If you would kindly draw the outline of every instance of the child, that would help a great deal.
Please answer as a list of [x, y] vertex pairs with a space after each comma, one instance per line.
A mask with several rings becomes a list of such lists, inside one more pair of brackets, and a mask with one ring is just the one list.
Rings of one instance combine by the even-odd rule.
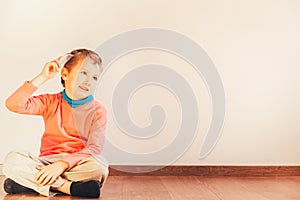
[[[48, 197], [53, 192], [60, 192], [74, 196], [96, 198], [100, 196], [100, 189], [108, 175], [108, 165], [100, 159], [99, 154], [101, 153], [104, 143], [105, 126], [107, 121], [106, 110], [98, 101], [94, 100], [92, 95], [96, 87], [98, 78], [102, 70], [102, 63], [101, 59], [97, 53], [93, 51], [85, 49], [77, 49], [68, 54], [65, 64], [62, 63], [61, 57], [55, 60], [46, 63], [41, 73], [31, 80], [26, 82], [11, 95], [6, 101], [6, 105], [8, 109], [14, 112], [23, 114], [38, 115], [42, 116], [45, 124], [45, 130], [41, 140], [40, 155], [36, 157], [27, 152], [10, 152], [6, 157], [4, 161], [3, 172], [7, 178], [4, 183], [4, 188], [6, 192], [11, 194], [18, 193], [38, 193]], [[47, 94], [36, 96], [32, 96], [38, 87], [55, 76], [61, 70], [61, 80], [64, 90], [56, 94]]]

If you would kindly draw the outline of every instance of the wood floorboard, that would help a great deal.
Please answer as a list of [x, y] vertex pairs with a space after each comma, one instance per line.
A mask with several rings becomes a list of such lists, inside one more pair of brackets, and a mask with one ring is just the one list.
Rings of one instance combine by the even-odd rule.
[[185, 176], [187, 177], [181, 176], [171, 176], [167, 177], [161, 177], [161, 179], [164, 185], [171, 195], [172, 199], [196, 199], [215, 200], [219, 200], [219, 198], [212, 192], [203, 183], [198, 181], [197, 177], [193, 176]]
[[[300, 176], [274, 177], [212, 177], [190, 176], [110, 176], [102, 190], [101, 200], [183, 200], [181, 199], [190, 200], [264, 200], [300, 200]], [[74, 200], [87, 199], [67, 196], [57, 196], [49, 198], [37, 195], [7, 195], [4, 191], [2, 186], [5, 179], [5, 176], [0, 176], [0, 199], [9, 200], [44, 200], [48, 199], [55, 200]]]
[[107, 181], [101, 191], [102, 192], [101, 197], [102, 195], [102, 199], [108, 200], [112, 200], [123, 199], [123, 189], [124, 181], [125, 177], [119, 176], [121, 177], [113, 176], [109, 176], [109, 177]]
[[156, 200], [167, 199], [165, 200], [171, 199], [171, 196], [162, 183], [160, 178], [159, 177], [149, 176], [144, 177], [144, 176], [133, 177], [128, 176], [124, 179], [127, 180], [124, 182], [123, 191], [124, 197], [123, 195], [123, 200], [132, 200], [133, 196], [135, 200]]
[[289, 199], [300, 199], [300, 177], [281, 177], [273, 178], [272, 180], [262, 177], [260, 178], [245, 178], [241, 184], [242, 184], [250, 190], [267, 198], [268, 199], [276, 200]]
[[204, 179], [198, 176], [198, 180], [204, 182], [207, 186], [219, 199], [224, 200], [255, 200], [267, 200], [269, 199], [262, 196], [263, 195], [258, 194], [254, 191], [249, 190], [248, 188], [241, 184], [243, 181], [243, 177], [236, 178], [234, 177], [218, 177], [210, 179], [211, 178], [206, 178]]

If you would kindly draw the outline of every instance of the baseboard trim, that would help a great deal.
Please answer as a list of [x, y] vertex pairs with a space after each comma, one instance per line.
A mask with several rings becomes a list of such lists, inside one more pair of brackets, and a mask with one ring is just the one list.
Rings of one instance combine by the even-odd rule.
[[[199, 176], [214, 177], [223, 176], [244, 177], [248, 177], [252, 176], [257, 177], [283, 176], [300, 176], [300, 166], [172, 166], [160, 167], [156, 166], [157, 170], [148, 172], [138, 173], [144, 171], [149, 171], [150, 169], [154, 169], [154, 166], [133, 166], [117, 165], [113, 165], [109, 167], [110, 174], [108, 175], [113, 176], [173, 176]], [[4, 165], [0, 164], [0, 175], [4, 175], [3, 174], [2, 170]]]
[[[149, 169], [155, 169], [150, 166], [114, 166], [110, 166], [110, 176], [126, 176], [130, 175], [141, 176], [203, 176], [212, 177], [225, 176], [246, 177], [253, 176], [257, 177], [276, 176], [300, 176], [300, 166], [170, 166], [162, 167], [156, 171], [152, 171], [145, 173], [138, 173], [144, 171], [149, 171]], [[128, 173], [132, 171], [134, 173]]]

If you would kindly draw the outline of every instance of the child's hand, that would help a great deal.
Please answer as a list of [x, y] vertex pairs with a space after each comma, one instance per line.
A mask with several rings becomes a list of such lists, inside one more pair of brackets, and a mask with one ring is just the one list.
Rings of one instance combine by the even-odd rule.
[[31, 80], [31, 83], [37, 87], [38, 87], [48, 80], [53, 78], [60, 70], [61, 67], [59, 63], [61, 58], [61, 56], [55, 60], [48, 62], [44, 65], [42, 72], [35, 77], [35, 78]]
[[63, 174], [68, 167], [68, 163], [67, 163], [63, 161], [57, 161], [57, 162], [44, 166], [38, 166], [35, 168], [39, 170], [40, 171], [36, 174], [35, 178], [37, 182], [41, 185], [46, 186], [44, 185], [49, 185], [53, 184], [60, 175]]
[[48, 62], [45, 64], [41, 73], [42, 76], [47, 80], [51, 79], [60, 71], [60, 67], [59, 62], [60, 57], [56, 60], [55, 60]]

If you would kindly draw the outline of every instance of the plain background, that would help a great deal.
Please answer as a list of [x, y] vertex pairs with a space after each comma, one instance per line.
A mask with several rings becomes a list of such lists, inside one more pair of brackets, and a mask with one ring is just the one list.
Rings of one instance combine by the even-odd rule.
[[[199, 159], [199, 152], [210, 122], [211, 114], [211, 105], [209, 93], [201, 77], [186, 63], [179, 58], [166, 52], [152, 51], [140, 51], [125, 56], [116, 61], [101, 78], [97, 96], [111, 114], [111, 100], [114, 87], [120, 78], [133, 67], [152, 62], [170, 66], [184, 77], [196, 94], [200, 118], [197, 136], [187, 151], [173, 164], [178, 165], [300, 165], [300, 137], [300, 66], [300, 0], [256, 0], [252, 1], [242, 0], [214, 0], [210, 1], [196, 0], [163, 0], [124, 0], [106, 1], [102, 0], [70, 1], [52, 0], [47, 1], [29, 0], [0, 0], [0, 53], [1, 59], [0, 88], [0, 117], [1, 121], [0, 164], [9, 150], [22, 149], [38, 154], [40, 140], [43, 130], [43, 122], [40, 117], [24, 116], [9, 112], [5, 107], [5, 99], [26, 80], [30, 80], [40, 72], [45, 62], [76, 48], [83, 47], [94, 49], [103, 42], [118, 34], [139, 28], [152, 27], [172, 30], [185, 35], [199, 44], [213, 60], [222, 79], [226, 96], [226, 117], [221, 137], [212, 152], [205, 159]], [[137, 140], [127, 137], [118, 129], [112, 115], [110, 115], [107, 130], [107, 138], [124, 150], [141, 153], [151, 153], [169, 144], [175, 136], [180, 124], [180, 107], [174, 96], [163, 88], [150, 85], [139, 90], [130, 101], [130, 111], [133, 122], [140, 126], [149, 125], [149, 111], [152, 104], [163, 104], [167, 115], [166, 125], [160, 134], [146, 141]], [[46, 92], [53, 93], [62, 90], [58, 76], [41, 87], [35, 94]]]

